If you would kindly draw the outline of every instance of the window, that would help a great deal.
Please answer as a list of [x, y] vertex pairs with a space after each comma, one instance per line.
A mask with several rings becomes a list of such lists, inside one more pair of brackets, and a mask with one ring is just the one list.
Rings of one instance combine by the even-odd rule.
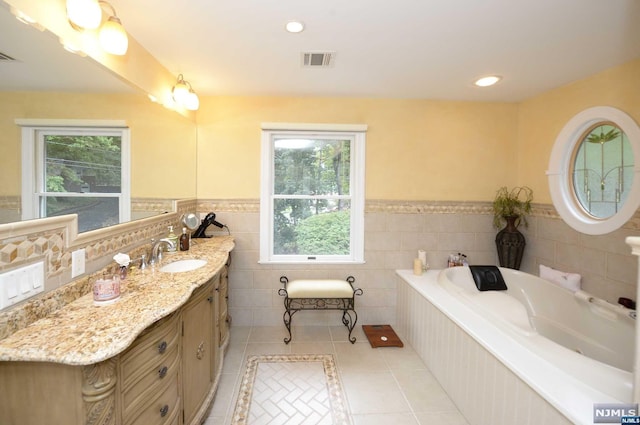
[[613, 107], [598, 106], [584, 110], [569, 120], [557, 137], [550, 158], [548, 171], [549, 187], [554, 206], [564, 221], [574, 229], [585, 234], [596, 235], [609, 233], [621, 227], [633, 216], [640, 205], [640, 170], [637, 159], [640, 154], [640, 128], [629, 115]]
[[262, 136], [262, 168], [260, 261], [266, 263], [272, 262], [293, 263], [339, 263], [364, 261], [364, 172], [365, 126], [331, 126], [319, 128], [308, 125], [274, 125], [264, 124]]
[[581, 138], [574, 155], [572, 175], [573, 190], [579, 203], [586, 213], [598, 218], [606, 219], [617, 213], [623, 206], [631, 190], [634, 175], [634, 161], [633, 152], [627, 137], [623, 131], [613, 123], [605, 123], [601, 122], [586, 130]]
[[23, 219], [41, 218], [69, 214], [78, 214], [78, 232], [85, 232], [130, 220], [129, 169], [129, 130], [125, 128], [101, 127], [96, 126], [84, 127], [53, 127], [29, 125], [22, 128], [22, 156], [22, 201]]

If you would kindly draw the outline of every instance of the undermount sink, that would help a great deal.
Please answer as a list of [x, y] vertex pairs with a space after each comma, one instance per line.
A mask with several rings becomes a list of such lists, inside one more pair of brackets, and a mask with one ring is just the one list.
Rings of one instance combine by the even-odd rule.
[[183, 259], [185, 260], [180, 260], [167, 264], [158, 269], [162, 272], [175, 273], [185, 272], [195, 270], [207, 264], [207, 260], [197, 259]]

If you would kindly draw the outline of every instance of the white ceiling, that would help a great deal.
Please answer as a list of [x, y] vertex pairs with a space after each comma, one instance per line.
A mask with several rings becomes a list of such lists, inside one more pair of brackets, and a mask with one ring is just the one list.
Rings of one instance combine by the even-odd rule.
[[[640, 0], [277, 0], [190, 0], [182, 3], [171, 0], [110, 0], [127, 31], [174, 74], [182, 73], [200, 95], [292, 95], [415, 98], [491, 101], [518, 101], [640, 57]], [[309, 51], [331, 51], [336, 53], [334, 67], [319, 69], [301, 68], [300, 54]], [[472, 86], [474, 78], [495, 73], [505, 78], [493, 88], [480, 89]], [[286, 22], [294, 19], [304, 21], [307, 30], [299, 34], [289, 34], [283, 29]], [[0, 42], [0, 52], [7, 53]]]

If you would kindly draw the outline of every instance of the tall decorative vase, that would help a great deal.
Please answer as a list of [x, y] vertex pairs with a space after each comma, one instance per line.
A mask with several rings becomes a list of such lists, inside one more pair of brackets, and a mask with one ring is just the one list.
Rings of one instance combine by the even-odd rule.
[[495, 240], [497, 249], [500, 266], [518, 270], [520, 267], [526, 243], [524, 235], [517, 229], [516, 222], [519, 216], [506, 216], [505, 219], [507, 223], [505, 227], [497, 233]]

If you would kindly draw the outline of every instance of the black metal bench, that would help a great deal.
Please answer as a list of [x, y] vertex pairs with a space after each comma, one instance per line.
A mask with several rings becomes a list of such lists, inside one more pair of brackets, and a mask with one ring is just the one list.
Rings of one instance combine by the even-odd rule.
[[329, 279], [314, 279], [294, 280], [290, 282], [286, 276], [281, 276], [280, 281], [285, 286], [279, 290], [278, 294], [285, 297], [284, 302], [285, 311], [283, 315], [283, 321], [290, 336], [283, 338], [286, 345], [292, 340], [291, 328], [292, 318], [295, 313], [302, 310], [339, 310], [343, 311], [342, 322], [349, 331], [348, 339], [353, 344], [357, 339], [350, 336], [357, 322], [357, 314], [355, 310], [355, 296], [363, 295], [363, 289], [353, 287], [355, 280], [354, 276], [349, 276], [345, 281]]

